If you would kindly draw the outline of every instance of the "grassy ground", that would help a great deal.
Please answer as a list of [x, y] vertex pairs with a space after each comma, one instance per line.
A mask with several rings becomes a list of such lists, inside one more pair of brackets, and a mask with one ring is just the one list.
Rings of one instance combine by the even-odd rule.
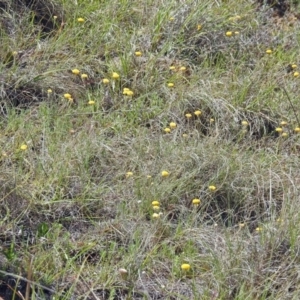
[[0, 58], [1, 75], [0, 194], [0, 253], [0, 297], [6, 299], [299, 299], [300, 269], [299, 157], [300, 145], [300, 129], [298, 104], [300, 78], [297, 67], [299, 61], [300, 25], [297, 1], [282, 1], [273, 6], [267, 1], [200, 1], [118, 0], [104, 1], [62, 0], [54, 2], [39, 0], [30, 6], [29, 1], [0, 1], [2, 24]]

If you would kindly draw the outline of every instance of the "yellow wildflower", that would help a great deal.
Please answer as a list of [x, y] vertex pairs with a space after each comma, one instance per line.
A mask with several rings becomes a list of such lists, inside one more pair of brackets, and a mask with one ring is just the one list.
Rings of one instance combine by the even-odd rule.
[[293, 130], [297, 133], [299, 133], [300, 131], [300, 127], [297, 127]]
[[151, 205], [152, 203], [152, 206], [159, 206], [160, 204], [160, 202], [156, 200], [152, 201]]
[[169, 125], [171, 129], [175, 129], [177, 126], [178, 125], [174, 122], [170, 122], [170, 124]]
[[82, 74], [81, 77], [83, 79], [87, 79], [88, 77], [88, 75], [86, 74]]
[[207, 188], [211, 191], [215, 191], [216, 190], [216, 186], [212, 185], [211, 185]]
[[181, 269], [184, 271], [188, 271], [192, 268], [191, 267], [190, 265], [185, 263], [186, 264], [182, 264], [181, 267]]
[[286, 126], [287, 124], [287, 122], [285, 121], [281, 121], [280, 125], [282, 126]]
[[167, 127], [167, 128], [164, 129], [165, 134], [166, 133], [170, 133], [171, 131], [171, 129]]
[[120, 75], [116, 72], [113, 72], [112, 74], [112, 78], [115, 79], [119, 79]]
[[197, 25], [197, 29], [199, 32], [202, 28], [202, 25], [200, 24]]
[[245, 120], [244, 120], [240, 123], [244, 126], [248, 126], [248, 122]]
[[28, 146], [26, 144], [22, 144], [20, 147], [20, 149], [24, 151], [27, 150]]
[[160, 214], [156, 213], [153, 213], [152, 216], [155, 220], [156, 219], [160, 217]]
[[197, 110], [193, 113], [197, 116], [200, 116], [202, 112], [199, 110]]
[[80, 17], [80, 18], [77, 19], [78, 22], [81, 23], [85, 22], [85, 19]]
[[73, 74], [78, 75], [80, 74], [80, 71], [77, 69], [73, 69], [72, 72]]
[[153, 208], [153, 210], [159, 210], [160, 208], [160, 206], [155, 205], [151, 208]]
[[174, 87], [174, 83], [168, 83], [168, 87]]
[[89, 100], [88, 103], [90, 105], [94, 105], [95, 103], [95, 101], [91, 100]]
[[53, 92], [52, 89], [48, 89], [47, 92], [49, 94]]
[[293, 76], [296, 77], [300, 76], [299, 75], [299, 72], [294, 72]]
[[192, 200], [193, 205], [198, 206], [201, 202], [201, 200], [197, 198], [196, 198]]
[[230, 37], [234, 34], [233, 33], [232, 31], [228, 31], [224, 34], [228, 37]]
[[72, 97], [71, 94], [67, 93], [65, 93], [64, 96], [64, 98], [69, 99], [73, 98]]
[[103, 80], [102, 78], [102, 82], [105, 84], [108, 84], [109, 83], [109, 79], [105, 78]]
[[137, 52], [136, 50], [135, 55], [138, 57], [142, 56], [142, 52], [138, 51]]
[[187, 67], [183, 66], [178, 69], [181, 71], [185, 71], [187, 69], [185, 68]]
[[185, 117], [189, 119], [190, 118], [192, 117], [192, 114], [188, 113], [184, 115], [186, 116]]
[[284, 130], [280, 127], [279, 127], [274, 130], [279, 133], [280, 133]]
[[176, 71], [176, 67], [174, 66], [170, 66], [169, 69], [174, 71], [175, 69]]
[[267, 49], [266, 52], [266, 54], [272, 54], [273, 51], [271, 49]]
[[169, 176], [169, 172], [165, 171], [162, 171], [161, 174], [162, 177], [168, 177]]
[[129, 171], [126, 173], [126, 178], [128, 178], [132, 176], [133, 176], [133, 172]]

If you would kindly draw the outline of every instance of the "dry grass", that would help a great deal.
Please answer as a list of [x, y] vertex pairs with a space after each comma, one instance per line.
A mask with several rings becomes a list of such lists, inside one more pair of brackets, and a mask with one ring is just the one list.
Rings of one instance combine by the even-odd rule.
[[[299, 135], [294, 129], [300, 125], [297, 107], [297, 94], [300, 76], [294, 76], [297, 71], [299, 40], [299, 17], [297, 12], [298, 2], [278, 1], [272, 8], [270, 2], [226, 1], [220, 2], [204, 1], [143, 1], [39, 1], [0, 1], [2, 19], [0, 61], [1, 126], [0, 235], [0, 297], [6, 299], [299, 299], [299, 244], [300, 218], [298, 206], [300, 173], [298, 167]], [[151, 203], [156, 199], [161, 203], [159, 211], [154, 210]], [[133, 96], [123, 95], [124, 87], [133, 90]], [[189, 272], [181, 269], [183, 263], [191, 265]], [[198, 207], [191, 201], [197, 197], [202, 201]], [[164, 129], [172, 127], [169, 122], [177, 123], [167, 134]], [[117, 72], [121, 78], [113, 79], [112, 72]], [[167, 171], [170, 176], [162, 177], [161, 171]], [[71, 72], [75, 69], [81, 70], [79, 76]], [[71, 94], [72, 100], [64, 98], [65, 93]], [[110, 79], [108, 84], [102, 83], [104, 78]]]

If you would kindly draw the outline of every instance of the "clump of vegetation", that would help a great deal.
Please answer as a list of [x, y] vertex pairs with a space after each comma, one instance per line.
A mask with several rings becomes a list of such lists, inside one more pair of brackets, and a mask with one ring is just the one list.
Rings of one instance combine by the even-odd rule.
[[5, 299], [243, 299], [299, 299], [299, 246], [300, 216], [297, 209], [299, 172], [298, 161], [300, 124], [297, 106], [299, 80], [299, 18], [297, 1], [230, 1], [164, 1], [72, 1], [60, 0], [10, 1], [0, 0], [1, 32], [0, 66], [1, 70], [0, 199], [0, 298]]

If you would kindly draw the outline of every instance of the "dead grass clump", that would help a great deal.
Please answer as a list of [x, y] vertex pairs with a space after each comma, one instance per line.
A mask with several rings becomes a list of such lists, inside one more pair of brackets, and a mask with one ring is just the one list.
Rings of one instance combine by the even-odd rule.
[[0, 6], [2, 9], [1, 14], [3, 18], [2, 21], [3, 27], [8, 35], [14, 35], [16, 28], [14, 28], [14, 19], [17, 15], [22, 17], [26, 16], [28, 19], [28, 24], [33, 20], [34, 24], [40, 28], [41, 32], [45, 36], [60, 28], [63, 18], [63, 11], [61, 6], [51, 0], [22, 0], [12, 1], [0, 0]]

